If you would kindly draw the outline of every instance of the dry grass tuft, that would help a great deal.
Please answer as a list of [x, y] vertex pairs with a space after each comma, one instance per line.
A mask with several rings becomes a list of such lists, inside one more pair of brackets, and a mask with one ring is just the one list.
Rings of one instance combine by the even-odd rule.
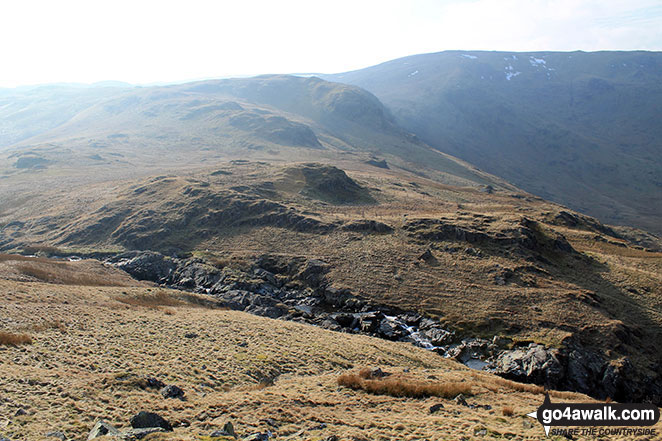
[[511, 406], [504, 406], [502, 409], [502, 414], [505, 416], [513, 416], [514, 414], [514, 408]]
[[29, 335], [25, 334], [14, 334], [6, 332], [0, 332], [0, 345], [18, 346], [24, 344], [32, 344], [32, 339]]
[[459, 394], [468, 395], [472, 395], [472, 387], [471, 383], [463, 382], [426, 382], [403, 377], [394, 376], [378, 379], [369, 379], [366, 376], [366, 370], [362, 369], [358, 374], [344, 374], [337, 378], [338, 385], [350, 388], [356, 390], [363, 390], [369, 393], [377, 395], [387, 395], [397, 397], [422, 398], [433, 396], [445, 398], [455, 397]]
[[525, 392], [535, 394], [544, 394], [545, 390], [543, 386], [536, 385], [532, 384], [521, 383], [495, 376], [491, 382], [498, 386], [513, 390], [520, 392]]
[[46, 330], [51, 329], [58, 330], [63, 333], [67, 333], [68, 329], [66, 324], [61, 320], [46, 320], [42, 322], [33, 326], [32, 325], [32, 329], [37, 332], [42, 332]]
[[65, 262], [57, 262], [49, 261], [45, 262], [37, 261], [30, 261], [23, 263], [17, 264], [16, 269], [26, 276], [32, 277], [42, 282], [68, 285], [87, 286], [114, 286], [121, 285], [110, 278], [100, 274], [78, 272], [72, 268]]

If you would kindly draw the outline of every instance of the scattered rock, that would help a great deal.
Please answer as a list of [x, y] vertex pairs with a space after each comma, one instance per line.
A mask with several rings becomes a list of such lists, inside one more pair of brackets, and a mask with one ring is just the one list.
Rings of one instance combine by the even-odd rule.
[[190, 332], [185, 334], [184, 337], [190, 339], [198, 338], [200, 336], [196, 333]]
[[158, 414], [150, 412], [142, 411], [137, 414], [131, 418], [130, 423], [132, 427], [137, 429], [144, 428], [151, 428], [158, 427], [163, 429], [166, 431], [172, 431], [172, 427], [170, 423]]
[[210, 437], [231, 437], [236, 439], [238, 437], [231, 422], [226, 422], [222, 430], [217, 430], [211, 433]]
[[113, 426], [103, 420], [99, 420], [93, 427], [88, 436], [87, 440], [89, 441], [93, 439], [107, 435], [115, 436], [116, 435], [120, 435], [120, 431]]
[[450, 332], [440, 328], [435, 327], [433, 328], [429, 328], [424, 331], [422, 331], [422, 335], [429, 340], [432, 345], [437, 346], [441, 346], [446, 345], [451, 343], [454, 335]]
[[255, 433], [248, 436], [244, 438], [241, 439], [244, 441], [268, 441], [270, 437], [270, 433], [269, 432], [267, 433]]
[[165, 383], [155, 378], [151, 377], [146, 377], [145, 379], [146, 387], [151, 388], [157, 389], [161, 389], [165, 387]]
[[395, 321], [389, 318], [384, 318], [386, 319], [382, 320], [377, 331], [378, 335], [390, 340], [397, 340], [403, 337], [404, 333], [401, 325]]
[[57, 438], [63, 441], [66, 441], [67, 439], [66, 435], [63, 433], [59, 431], [53, 431], [45, 434], [46, 437]]
[[462, 394], [460, 394], [456, 396], [454, 400], [456, 404], [461, 405], [467, 407], [469, 407], [469, 405], [466, 400]]
[[183, 390], [177, 386], [175, 385], [170, 385], [163, 387], [160, 391], [161, 395], [165, 398], [171, 398], [184, 399], [185, 394]]
[[437, 260], [432, 253], [430, 249], [427, 249], [424, 253], [419, 256], [418, 259], [423, 261], [429, 264], [437, 262]]
[[154, 433], [158, 433], [165, 432], [164, 428], [158, 427], [148, 427], [150, 428], [145, 428], [131, 429], [122, 433], [119, 438], [125, 441], [131, 441], [138, 440], [142, 439], [148, 435]]
[[431, 414], [435, 413], [444, 408], [444, 405], [440, 403], [439, 403], [432, 405], [429, 409], [429, 413]]
[[388, 377], [388, 376], [392, 375], [391, 373], [381, 370], [381, 368], [371, 369], [369, 376], [370, 379], [375, 379]]

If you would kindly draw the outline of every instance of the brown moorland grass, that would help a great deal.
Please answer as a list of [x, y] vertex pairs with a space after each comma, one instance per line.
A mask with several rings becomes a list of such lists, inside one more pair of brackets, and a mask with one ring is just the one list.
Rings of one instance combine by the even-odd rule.
[[26, 344], [32, 344], [32, 339], [29, 335], [25, 334], [16, 334], [5, 332], [0, 332], [0, 345], [12, 346], [16, 346]]
[[154, 293], [143, 293], [133, 296], [125, 295], [119, 296], [115, 296], [114, 299], [122, 303], [133, 306], [143, 307], [157, 309], [164, 306], [168, 306], [172, 307], [181, 306], [185, 304], [182, 300], [163, 291], [159, 291]]
[[151, 292], [148, 288], [147, 292], [131, 295], [127, 294], [117, 295], [112, 298], [117, 301], [127, 305], [147, 308], [152, 309], [161, 309], [167, 314], [173, 315], [174, 311], [163, 307], [180, 307], [184, 306], [188, 307], [225, 310], [229, 309], [220, 303], [211, 299], [208, 299], [201, 295], [186, 292], [164, 291]]
[[64, 263], [52, 264], [48, 267], [42, 263], [39, 266], [32, 262], [28, 262], [16, 265], [17, 269], [25, 275], [30, 276], [47, 283], [58, 283], [68, 285], [93, 286], [112, 286], [117, 284], [102, 275], [78, 273], [69, 270]]
[[377, 395], [387, 395], [395, 397], [423, 398], [432, 396], [446, 398], [451, 398], [460, 394], [467, 395], [472, 395], [472, 384], [467, 382], [427, 382], [413, 379], [402, 376], [390, 376], [383, 378], [376, 378], [374, 379], [366, 378], [365, 371], [361, 370], [358, 374], [354, 373], [340, 375], [337, 380], [338, 385], [350, 388], [354, 390], [363, 390], [369, 393]]
[[[523, 424], [526, 414], [542, 404], [542, 396], [495, 385], [490, 373], [470, 370], [460, 364], [414, 346], [358, 335], [333, 332], [307, 325], [253, 316], [248, 314], [186, 304], [176, 308], [176, 314], [168, 315], [157, 309], [136, 307], [118, 302], [115, 297], [163, 291], [183, 300], [182, 292], [148, 287], [107, 288], [56, 285], [0, 279], [0, 291], [3, 295], [0, 322], [12, 325], [4, 331], [25, 332], [35, 338], [32, 345], [2, 348], [0, 352], [0, 388], [8, 401], [0, 400], [0, 415], [9, 415], [12, 423], [4, 427], [0, 417], [0, 438], [36, 440], [55, 428], [73, 440], [83, 440], [99, 418], [122, 430], [128, 429], [130, 418], [141, 410], [156, 412], [175, 425], [174, 432], [158, 435], [165, 441], [199, 441], [231, 420], [238, 434], [243, 435], [270, 430], [282, 441], [319, 440], [334, 436], [342, 440], [446, 440], [468, 438], [487, 427], [487, 438], [537, 440], [545, 435], [539, 424]], [[444, 399], [434, 396], [423, 398], [396, 397], [338, 387], [338, 371], [353, 373], [365, 366], [383, 369], [410, 382], [442, 381], [471, 384], [473, 395], [465, 399], [475, 408], [444, 401], [445, 410], [430, 414], [429, 408]], [[153, 378], [182, 387], [188, 400], [164, 400], [157, 388], [149, 387], [145, 378]], [[40, 331], [32, 330], [32, 325], [60, 320], [69, 330], [63, 334], [57, 326], [46, 326]], [[515, 412], [512, 418], [501, 416], [501, 407], [512, 406]], [[593, 400], [576, 393], [566, 401], [589, 402]], [[27, 414], [14, 417], [20, 407], [28, 410]], [[199, 335], [195, 338], [184, 337], [189, 331]], [[272, 377], [271, 385], [258, 383]], [[375, 368], [369, 377], [379, 376]], [[61, 387], [65, 393], [52, 393]], [[277, 429], [266, 420], [277, 422]]]

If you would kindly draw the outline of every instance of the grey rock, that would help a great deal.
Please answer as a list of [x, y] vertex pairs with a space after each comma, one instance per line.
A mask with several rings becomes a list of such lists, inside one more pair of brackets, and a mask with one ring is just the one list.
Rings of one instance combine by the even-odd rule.
[[437, 262], [437, 260], [433, 254], [432, 253], [430, 249], [428, 249], [417, 258], [429, 264], [431, 264]]
[[130, 274], [135, 278], [141, 280], [148, 280], [161, 283], [168, 283], [176, 269], [178, 264], [176, 260], [165, 256], [159, 253], [150, 251], [141, 251], [137, 252], [127, 253], [117, 256], [111, 261], [114, 265]]
[[147, 428], [131, 429], [122, 433], [119, 438], [124, 441], [131, 441], [138, 440], [142, 439], [148, 435], [154, 433], [158, 433], [165, 432], [164, 428], [158, 427], [151, 427]]
[[469, 407], [469, 406], [466, 400], [462, 394], [460, 394], [456, 396], [454, 400], [456, 403], [456, 404], [464, 406]]
[[[526, 348], [504, 351], [499, 354], [495, 362], [495, 368], [493, 372], [501, 376], [518, 381], [548, 385], [558, 385], [564, 377], [564, 370], [562, 365], [559, 360], [559, 352], [555, 349], [547, 349], [542, 345], [531, 343]], [[580, 377], [583, 382], [583, 376], [578, 373]], [[576, 368], [581, 371], [579, 368], [580, 361]]]
[[404, 336], [404, 332], [401, 325], [391, 319], [386, 318], [381, 321], [377, 330], [378, 335], [384, 338], [391, 340], [398, 340]]
[[370, 312], [359, 315], [359, 328], [361, 332], [368, 333], [372, 333], [376, 331], [380, 324], [382, 319], [384, 318], [382, 313], [378, 312]]
[[158, 414], [150, 412], [142, 411], [137, 414], [131, 418], [130, 423], [132, 427], [137, 429], [144, 428], [150, 428], [159, 427], [167, 431], [172, 431], [172, 427], [170, 423]]
[[450, 332], [440, 328], [436, 327], [432, 327], [422, 331], [422, 335], [429, 340], [432, 345], [437, 346], [441, 346], [446, 345], [451, 343], [453, 339], [453, 334]]
[[340, 326], [347, 328], [352, 328], [356, 327], [357, 320], [354, 314], [346, 313], [338, 313], [331, 316]]
[[444, 408], [444, 406], [442, 403], [438, 403], [433, 405], [429, 408], [429, 413], [431, 414], [435, 413]]
[[161, 395], [165, 398], [172, 398], [183, 399], [185, 395], [184, 391], [182, 389], [175, 385], [170, 385], [163, 387], [160, 391]]
[[269, 432], [267, 433], [255, 433], [243, 438], [242, 439], [242, 440], [247, 441], [268, 441], [271, 436]]
[[57, 438], [63, 441], [66, 441], [67, 438], [65, 434], [59, 431], [53, 431], [45, 434], [46, 437]]
[[151, 377], [145, 377], [146, 387], [151, 388], [157, 389], [161, 389], [166, 386], [163, 382], [155, 378]]
[[337, 307], [341, 307], [345, 305], [354, 298], [350, 290], [345, 289], [341, 289], [333, 287], [327, 287], [323, 293], [323, 298], [325, 302], [329, 304]]
[[257, 268], [254, 270], [254, 274], [258, 277], [274, 286], [279, 287], [282, 285], [273, 273], [270, 272], [261, 268]]
[[318, 287], [324, 278], [325, 274], [330, 270], [330, 266], [325, 262], [315, 259], [309, 259], [306, 263], [302, 269], [296, 277], [308, 285], [314, 287]]
[[393, 374], [384, 371], [380, 368], [370, 369], [370, 374], [369, 378], [372, 379], [384, 378], [389, 376]]
[[120, 431], [113, 426], [102, 420], [98, 420], [95, 424], [89, 434], [87, 440], [89, 441], [96, 438], [107, 435], [115, 436], [120, 435]]

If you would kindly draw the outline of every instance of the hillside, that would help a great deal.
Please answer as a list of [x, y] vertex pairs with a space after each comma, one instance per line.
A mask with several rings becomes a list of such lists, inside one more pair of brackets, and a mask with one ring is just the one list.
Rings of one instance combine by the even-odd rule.
[[662, 158], [662, 130], [658, 122], [662, 116], [662, 54], [655, 52], [540, 52], [522, 53], [467, 51], [449, 51], [402, 58], [357, 71], [322, 76], [327, 79], [357, 85], [375, 94], [392, 112], [396, 121], [426, 142], [442, 151], [463, 159], [532, 193], [596, 217], [607, 223], [636, 226], [658, 233], [662, 232]]
[[[0, 150], [0, 253], [0, 339], [2, 388], [10, 398], [0, 401], [0, 436], [31, 439], [56, 430], [83, 440], [99, 419], [127, 431], [130, 418], [142, 409], [162, 414], [174, 427], [174, 434], [151, 434], [143, 439], [187, 439], [227, 441], [227, 436], [210, 436], [230, 421], [239, 433], [264, 441], [267, 431], [290, 440], [448, 439], [470, 437], [538, 439], [542, 430], [525, 417], [546, 387], [558, 398], [607, 400], [662, 403], [662, 360], [657, 343], [662, 339], [662, 240], [642, 230], [613, 226], [525, 191], [468, 163], [434, 149], [401, 126], [399, 117], [364, 89], [323, 80], [279, 75], [142, 88], [115, 88], [102, 98], [73, 99], [80, 105], [67, 114], [68, 99], [49, 100], [43, 109], [34, 95], [20, 102], [33, 107], [26, 122], [42, 114], [49, 123], [31, 133], [17, 129], [16, 142]], [[379, 368], [394, 375], [385, 379], [362, 368]], [[49, 118], [62, 106], [61, 121]]]
[[[87, 182], [148, 175], [164, 171], [197, 168], [211, 160], [250, 159], [280, 161], [295, 160], [373, 162], [415, 171], [443, 182], [459, 185], [478, 185], [509, 186], [506, 182], [478, 171], [468, 164], [434, 150], [397, 126], [383, 106], [373, 95], [357, 87], [327, 82], [319, 79], [284, 76], [267, 76], [248, 79], [209, 81], [173, 86], [137, 88], [100, 88], [60, 91], [53, 97], [49, 88], [15, 92], [6, 99], [12, 102], [4, 110], [8, 116], [0, 145], [8, 146], [0, 154], [0, 178], [15, 185], [25, 185], [28, 192], [36, 174], [48, 187], [78, 185]], [[12, 106], [20, 108], [15, 115], [30, 115], [13, 123], [8, 111]], [[21, 131], [23, 124], [29, 124], [31, 131]], [[49, 124], [36, 124], [43, 119]]]
[[[639, 236], [626, 230], [618, 232], [594, 220], [538, 198], [499, 189], [449, 186], [404, 172], [363, 165], [344, 171], [333, 166], [310, 163], [270, 164], [265, 162], [235, 161], [184, 175], [160, 176], [123, 183], [87, 185], [83, 190], [54, 190], [35, 197], [3, 218], [2, 249], [30, 253], [41, 250], [48, 255], [93, 256], [124, 269], [134, 276], [162, 284], [214, 295], [232, 308], [285, 319], [289, 311], [283, 304], [302, 308], [311, 316], [305, 321], [341, 331], [363, 312], [376, 311], [372, 324], [361, 325], [368, 334], [404, 341], [412, 339], [397, 325], [379, 324], [386, 315], [406, 318], [409, 313], [433, 319], [438, 323], [431, 335], [440, 353], [467, 362], [492, 363], [494, 369], [509, 378], [621, 400], [659, 400], [659, 353], [654, 343], [662, 336], [661, 253], [637, 244]], [[551, 377], [533, 365], [526, 373], [505, 365], [510, 350], [540, 348], [559, 362], [560, 375]], [[582, 353], [580, 366], [570, 361]], [[328, 313], [350, 314], [339, 318]]]
[[[302, 324], [273, 320], [218, 308], [200, 296], [141, 285], [122, 287], [68, 285], [10, 280], [0, 266], [0, 286], [5, 300], [0, 310], [0, 343], [3, 399], [0, 403], [0, 436], [15, 439], [86, 439], [100, 419], [121, 431], [131, 430], [130, 419], [140, 411], [153, 412], [164, 418], [173, 430], [145, 436], [145, 440], [226, 441], [235, 438], [211, 435], [230, 428], [242, 437], [255, 433], [286, 440], [457, 439], [461, 437], [539, 439], [543, 430], [537, 422], [524, 415], [542, 404], [542, 390], [469, 369], [423, 349], [370, 337], [333, 332]], [[340, 374], [355, 373], [365, 368], [378, 369], [404, 384], [440, 384], [448, 391], [464, 389], [464, 400], [437, 396], [412, 398], [375, 394], [338, 385]], [[585, 402], [591, 398], [578, 394], [551, 392], [555, 400]], [[9, 334], [29, 339], [18, 345], [7, 344]], [[179, 387], [179, 395], [167, 398], [163, 386]]]

